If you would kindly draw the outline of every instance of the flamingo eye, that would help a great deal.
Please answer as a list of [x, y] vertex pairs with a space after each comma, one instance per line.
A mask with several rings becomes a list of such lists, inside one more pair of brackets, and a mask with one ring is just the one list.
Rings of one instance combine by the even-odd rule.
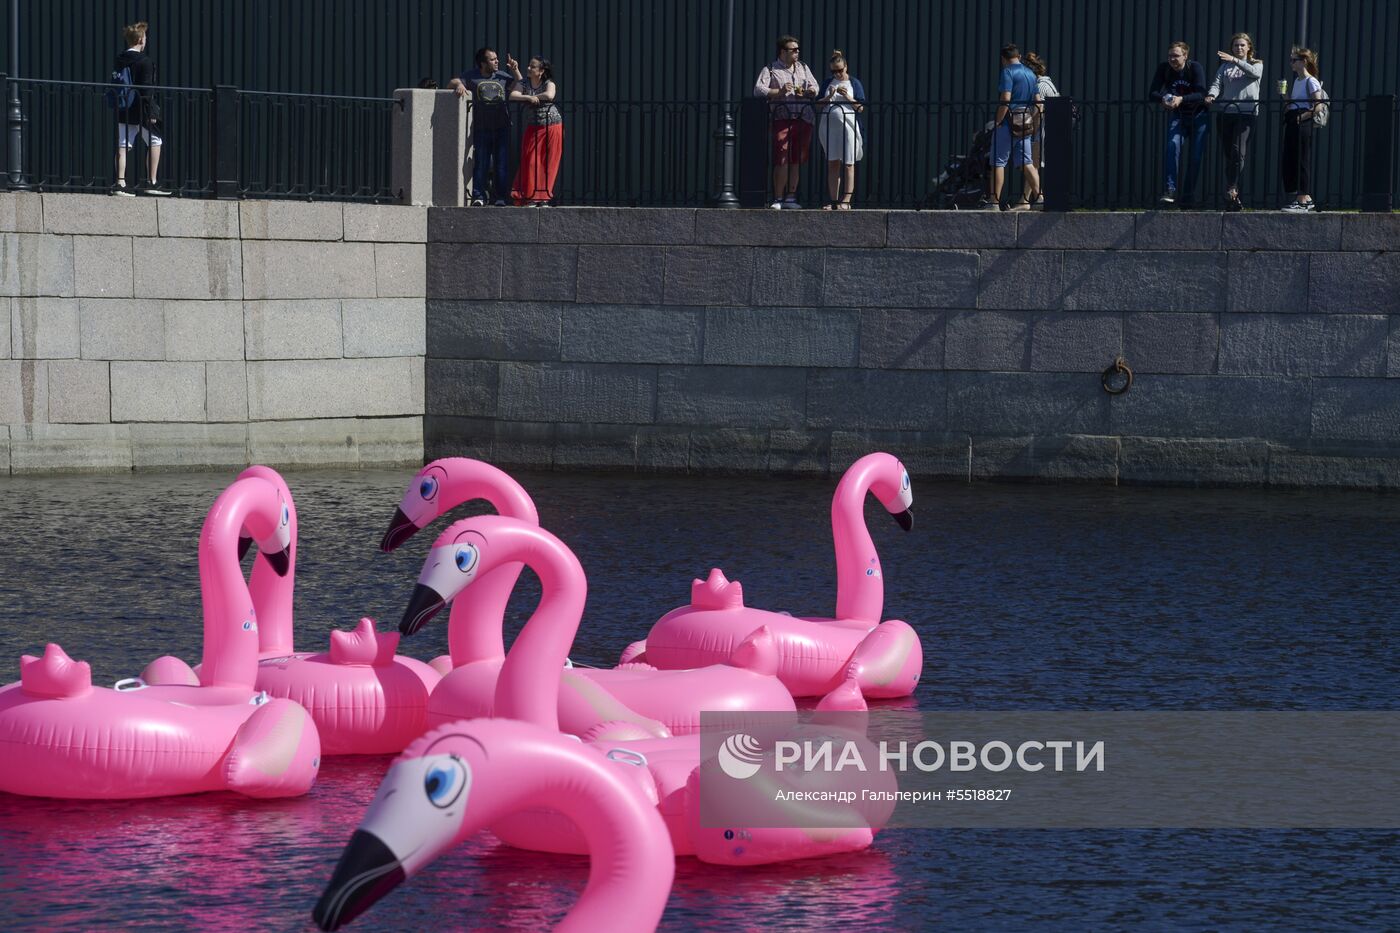
[[473, 547], [469, 546], [465, 546], [458, 550], [455, 557], [455, 562], [458, 570], [464, 573], [469, 572], [476, 564], [478, 556], [477, 550]]
[[463, 763], [454, 756], [450, 756], [429, 767], [424, 779], [424, 792], [428, 799], [435, 807], [442, 808], [448, 807], [457, 800], [465, 784], [466, 775]]
[[902, 475], [902, 489], [908, 490], [911, 485], [910, 477], [906, 469]]
[[431, 500], [435, 495], [438, 488], [438, 484], [436, 479], [432, 477], [425, 477], [420, 484], [419, 492], [421, 497], [425, 500]]
[[290, 513], [289, 508], [284, 502], [282, 506], [280, 519], [281, 525], [285, 526], [289, 524]]

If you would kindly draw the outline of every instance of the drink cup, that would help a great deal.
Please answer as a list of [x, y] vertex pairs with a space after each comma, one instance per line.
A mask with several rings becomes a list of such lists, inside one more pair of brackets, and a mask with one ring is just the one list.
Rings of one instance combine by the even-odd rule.
[[1286, 95], [1288, 92], [1288, 83], [1286, 79], [1278, 81], [1278, 90], [1281, 95]]

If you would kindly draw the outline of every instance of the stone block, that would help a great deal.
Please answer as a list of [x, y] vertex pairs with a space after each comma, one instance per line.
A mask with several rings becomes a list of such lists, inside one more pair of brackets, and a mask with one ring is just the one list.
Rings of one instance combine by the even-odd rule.
[[1029, 368], [1034, 371], [1100, 373], [1123, 352], [1123, 326], [1121, 316], [1096, 312], [1042, 312], [1033, 317]]
[[0, 295], [31, 297], [51, 296], [70, 297], [75, 296], [73, 237], [45, 234], [8, 233], [0, 235]]
[[892, 211], [887, 214], [888, 246], [894, 248], [972, 249], [1011, 249], [1016, 247], [1017, 231], [1016, 215], [1009, 212], [971, 211]]
[[607, 424], [580, 424], [563, 423], [555, 425], [555, 443], [552, 459], [553, 469], [584, 469], [631, 470], [636, 468], [637, 447], [636, 428], [629, 425]]
[[139, 299], [115, 299], [85, 298], [79, 301], [80, 350], [83, 358], [105, 360], [163, 360], [165, 356], [165, 314], [162, 302]]
[[704, 363], [727, 365], [849, 367], [859, 365], [860, 312], [853, 310], [798, 308], [711, 308], [706, 311], [703, 356]]
[[972, 479], [1024, 479], [1060, 482], [1115, 483], [1118, 476], [1119, 438], [1114, 437], [1072, 435], [1068, 436], [994, 437], [973, 437], [971, 444], [970, 475]]
[[946, 322], [946, 345], [944, 366], [950, 370], [995, 371], [1025, 371], [1030, 369], [1031, 339], [1034, 315], [1031, 311], [948, 311]]
[[240, 361], [244, 359], [245, 347], [244, 323], [245, 313], [243, 303], [236, 301], [172, 301], [163, 302], [164, 317], [165, 359], [173, 361]]
[[[80, 236], [73, 237], [73, 252], [75, 291], [77, 295], [85, 297], [134, 297], [134, 274], [133, 239], [129, 237], [111, 236]], [[110, 200], [128, 200], [114, 198]]]
[[367, 243], [326, 243], [287, 241], [262, 241], [244, 240], [243, 245], [243, 297], [248, 299], [361, 298], [377, 296], [375, 245]]
[[109, 364], [104, 361], [70, 360], [53, 360], [47, 364], [48, 392], [48, 421], [52, 423], [110, 423], [111, 410]]
[[948, 377], [946, 430], [980, 436], [1006, 436], [1109, 435], [1109, 428], [1109, 396], [1103, 391], [1097, 374], [1007, 373], [977, 373], [949, 372]]
[[11, 328], [7, 338], [13, 357], [17, 359], [70, 359], [80, 356], [79, 301], [72, 298], [15, 298], [9, 300]]
[[10, 431], [9, 426], [0, 426], [0, 476], [6, 476], [10, 474]]
[[976, 252], [908, 250], [901, 249], [869, 250], [830, 249], [827, 254], [824, 278], [824, 305], [841, 307], [974, 308], [976, 299], [978, 257]]
[[1302, 252], [1235, 252], [1228, 253], [1228, 294], [1226, 307], [1229, 312], [1260, 313], [1305, 313], [1308, 309], [1310, 255]]
[[[1231, 438], [1270, 438], [1307, 436], [1312, 389], [1307, 381], [1278, 377], [1223, 375], [1144, 375], [1137, 378], [1128, 393], [1112, 398], [1112, 432], [1100, 432], [1145, 437]], [[1094, 378], [1095, 388], [1101, 397], [1108, 399]]]
[[501, 299], [502, 275], [504, 248], [498, 243], [442, 243], [429, 241], [426, 251], [426, 293], [430, 299]]
[[404, 356], [423, 356], [426, 351], [426, 300], [421, 298], [382, 298], [378, 299], [345, 299], [340, 304], [341, 325], [343, 336], [343, 353], [347, 357]]
[[0, 423], [15, 425], [37, 422], [46, 422], [49, 407], [48, 390], [47, 361], [37, 360], [0, 361]]
[[239, 208], [241, 202], [230, 200], [198, 200], [167, 198], [157, 202], [159, 236], [166, 237], [205, 238], [214, 239], [237, 239], [240, 235]]
[[541, 212], [532, 211], [512, 211], [509, 215], [509, 233], [505, 232], [499, 222], [483, 223], [483, 218], [502, 218], [503, 214], [483, 213], [478, 209], [433, 207], [428, 209], [427, 238], [428, 243], [476, 243], [498, 245], [508, 242], [538, 243]]
[[821, 304], [823, 291], [824, 251], [817, 249], [775, 249], [757, 250], [754, 255], [754, 271], [750, 303], [757, 306], [777, 305], [798, 306], [815, 306]]
[[344, 239], [348, 241], [363, 241], [424, 244], [427, 238], [427, 208], [402, 205], [388, 205], [345, 203], [343, 207]]
[[[971, 444], [967, 434], [932, 431], [833, 431], [831, 438], [831, 467], [833, 475], [842, 474], [855, 460], [875, 450], [894, 452], [914, 477], [954, 479], [966, 482], [970, 477]], [[920, 493], [916, 485], [915, 491], [917, 511]]]
[[[140, 298], [207, 299], [240, 299], [244, 297], [244, 266], [239, 241], [225, 240], [177, 238], [138, 238], [133, 241], [135, 296]], [[292, 278], [317, 278], [317, 272], [310, 262], [286, 267], [285, 273]]]
[[1129, 213], [1108, 213], [1075, 212], [1071, 213], [1022, 213], [1017, 216], [1017, 246], [1022, 249], [1099, 250], [1130, 250], [1134, 247], [1136, 229], [1134, 215]]
[[504, 360], [560, 360], [561, 319], [565, 306], [557, 304], [441, 301], [429, 299], [427, 303], [427, 347], [432, 357]]
[[244, 200], [240, 204], [240, 229], [243, 240], [340, 240], [345, 238], [342, 205], [338, 202], [308, 202], [287, 200], [263, 201]]
[[191, 362], [150, 362], [118, 361], [111, 364], [111, 421], [116, 422], [201, 422], [205, 419], [206, 364]]
[[131, 471], [133, 462], [130, 438], [130, 426], [113, 424], [75, 425], [30, 424], [10, 427], [10, 470], [14, 475], [40, 473], [122, 473]]
[[496, 362], [430, 358], [426, 361], [425, 414], [490, 418], [496, 416], [500, 365]]
[[467, 101], [449, 90], [398, 89], [393, 93], [398, 106], [391, 109], [390, 126], [390, 186], [400, 203], [416, 205], [463, 205], [471, 170], [471, 160], [466, 156], [469, 121]]
[[689, 443], [690, 433], [688, 429], [663, 426], [640, 426], [636, 429], [637, 443], [637, 469], [652, 472], [686, 472], [689, 464]]
[[513, 301], [571, 301], [575, 300], [578, 264], [578, 247], [573, 245], [547, 246], [532, 245], [527, 248], [506, 250], [503, 260], [501, 282], [501, 298]]
[[1062, 269], [1064, 264], [1062, 252], [1051, 250], [1016, 250], [1012, 251], [984, 251], [980, 252], [977, 308], [1016, 310], [1054, 310], [1060, 307], [1063, 295]]
[[498, 417], [507, 420], [566, 422], [651, 423], [657, 386], [656, 367], [650, 366], [614, 364], [502, 362], [500, 366]]
[[1198, 312], [1223, 310], [1226, 288], [1226, 263], [1223, 254], [1207, 252], [1133, 251], [1117, 253], [1065, 252], [1063, 265], [1064, 310], [1180, 311]]
[[664, 273], [663, 302], [667, 304], [694, 305], [748, 305], [754, 273], [754, 250], [738, 247], [706, 247], [671, 248], [663, 250]]
[[710, 366], [661, 367], [657, 378], [656, 423], [671, 424], [774, 428], [800, 428], [805, 422], [807, 373], [802, 369]]
[[554, 423], [510, 422], [446, 416], [429, 416], [424, 419], [425, 458], [432, 459], [448, 456], [464, 456], [485, 460], [497, 466], [549, 467], [552, 463], [555, 429]]
[[1361, 441], [1381, 441], [1400, 444], [1400, 380], [1380, 379], [1331, 379], [1315, 381], [1313, 388], [1310, 429], [1274, 436], [1297, 437], [1309, 436], [1315, 439]]
[[860, 367], [880, 369], [944, 369], [945, 363], [946, 323], [954, 312], [908, 309], [868, 309], [861, 312], [860, 347]]
[[426, 271], [425, 246], [421, 244], [397, 243], [374, 243], [374, 250], [377, 293], [379, 297], [425, 298], [426, 294]]
[[1219, 371], [1223, 373], [1304, 376], [1386, 376], [1386, 344], [1390, 334], [1390, 318], [1382, 316], [1340, 315], [1226, 315], [1221, 318]]
[[1138, 312], [1124, 314], [1123, 354], [1129, 366], [1137, 373], [1213, 374], [1217, 371], [1219, 328], [1217, 316], [1212, 314], [1192, 314]]
[[578, 207], [556, 209], [540, 213], [538, 223], [538, 243], [593, 244], [638, 244], [660, 246], [690, 244], [695, 242], [696, 211], [692, 209], [657, 208], [617, 208]]
[[635, 246], [585, 246], [578, 247], [576, 299], [580, 303], [653, 305], [658, 303], [663, 290], [664, 254], [660, 248]]
[[0, 192], [0, 232], [43, 233], [43, 218], [42, 195], [37, 192], [15, 191], [17, 192]]
[[670, 306], [656, 308], [624, 305], [608, 306], [581, 305], [563, 309], [561, 357], [565, 361], [640, 363], [700, 363], [705, 311], [701, 309]]
[[401, 418], [364, 418], [356, 420], [355, 435], [359, 464], [363, 468], [376, 467], [417, 467], [423, 464], [424, 440], [423, 418], [418, 417]]
[[1341, 251], [1383, 251], [1400, 252], [1400, 213], [1363, 213], [1342, 215], [1343, 225]]
[[158, 231], [156, 201], [139, 198], [119, 198], [103, 195], [46, 193], [42, 196], [44, 229], [50, 234], [76, 234], [155, 237]]
[[1311, 255], [1308, 306], [1310, 311], [1323, 313], [1400, 314], [1400, 252], [1383, 253], [1315, 253]]
[[741, 213], [719, 210], [704, 210], [696, 213], [695, 243], [718, 246], [794, 247], [882, 247], [886, 245], [886, 215], [885, 211], [813, 212], [746, 211]]
[[1138, 250], [1219, 250], [1221, 245], [1223, 212], [1149, 211], [1135, 214], [1135, 233], [1134, 248]]
[[814, 369], [807, 372], [806, 401], [806, 425], [810, 428], [841, 429], [892, 429], [942, 432], [946, 430], [947, 406], [947, 374], [940, 372], [845, 369]]
[[247, 367], [243, 361], [212, 361], [206, 364], [206, 420], [210, 422], [246, 422], [248, 415]]
[[381, 417], [423, 414], [423, 380], [416, 370], [414, 357], [360, 359], [272, 361], [251, 361], [247, 364], [249, 411], [249, 420], [288, 420], [314, 418]]
[[715, 474], [735, 474], [766, 473], [769, 468], [769, 452], [770, 435], [767, 431], [749, 428], [717, 428], [692, 431], [689, 444], [689, 471], [694, 473]]
[[1252, 438], [1234, 439], [1134, 437], [1121, 438], [1118, 479], [1119, 484], [1230, 486], [1257, 486], [1267, 483], [1269, 468], [1269, 445], [1263, 440]]
[[1393, 441], [1367, 442], [1304, 441], [1269, 444], [1269, 461], [1268, 484], [1277, 487], [1325, 487], [1379, 490], [1392, 490], [1400, 487], [1400, 447]]
[[1259, 211], [1224, 215], [1221, 248], [1229, 250], [1308, 251], [1329, 251], [1342, 249], [1342, 214], [1291, 214], [1273, 211]]
[[12, 325], [11, 304], [14, 299], [0, 299], [0, 359], [9, 359], [12, 355], [12, 346], [11, 337]]
[[828, 476], [831, 470], [830, 463], [831, 441], [829, 434], [824, 431], [773, 430], [769, 432], [767, 472], [784, 475], [807, 475]]
[[343, 354], [341, 304], [333, 299], [317, 300], [247, 301], [243, 303], [243, 324], [246, 358], [250, 360], [340, 358]]
[[133, 470], [140, 471], [182, 470], [238, 470], [252, 462], [248, 456], [247, 429], [246, 424], [164, 423], [138, 423], [130, 425], [130, 438]]
[[350, 417], [337, 419], [293, 420], [251, 422], [246, 425], [248, 458], [250, 462], [269, 465], [275, 468], [292, 466], [357, 467], [359, 462], [356, 434], [359, 421]]

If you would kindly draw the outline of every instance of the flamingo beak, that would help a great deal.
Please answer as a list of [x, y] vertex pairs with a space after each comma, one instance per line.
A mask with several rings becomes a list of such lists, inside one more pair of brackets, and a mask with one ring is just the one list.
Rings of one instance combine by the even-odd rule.
[[403, 865], [387, 844], [374, 834], [357, 828], [344, 850], [329, 883], [313, 910], [313, 919], [321, 930], [330, 931], [338, 929], [358, 916], [404, 881], [407, 876]]
[[291, 558], [290, 547], [275, 552], [259, 551], [279, 577], [285, 577], [289, 571]]
[[913, 515], [911, 510], [907, 509], [901, 512], [891, 514], [902, 529], [907, 532], [912, 530], [914, 520]]
[[241, 563], [254, 542], [251, 537], [244, 537], [240, 536], [238, 544], [238, 558]]
[[401, 508], [396, 508], [395, 513], [381, 541], [380, 547], [381, 551], [388, 553], [393, 551], [416, 533], [419, 529], [416, 523], [405, 514]]
[[420, 583], [416, 585], [408, 606], [405, 611], [399, 627], [400, 632], [405, 635], [412, 635], [418, 631], [446, 605], [446, 600], [432, 587]]

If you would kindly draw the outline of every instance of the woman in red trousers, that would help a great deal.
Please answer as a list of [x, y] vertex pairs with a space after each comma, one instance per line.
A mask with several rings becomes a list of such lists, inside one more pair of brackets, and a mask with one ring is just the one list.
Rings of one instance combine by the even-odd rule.
[[516, 205], [545, 206], [553, 199], [555, 183], [562, 153], [563, 126], [561, 113], [555, 103], [556, 89], [550, 62], [536, 55], [528, 61], [525, 79], [517, 83], [510, 95], [510, 100], [522, 102], [525, 128], [518, 170], [512, 188], [512, 197]]

